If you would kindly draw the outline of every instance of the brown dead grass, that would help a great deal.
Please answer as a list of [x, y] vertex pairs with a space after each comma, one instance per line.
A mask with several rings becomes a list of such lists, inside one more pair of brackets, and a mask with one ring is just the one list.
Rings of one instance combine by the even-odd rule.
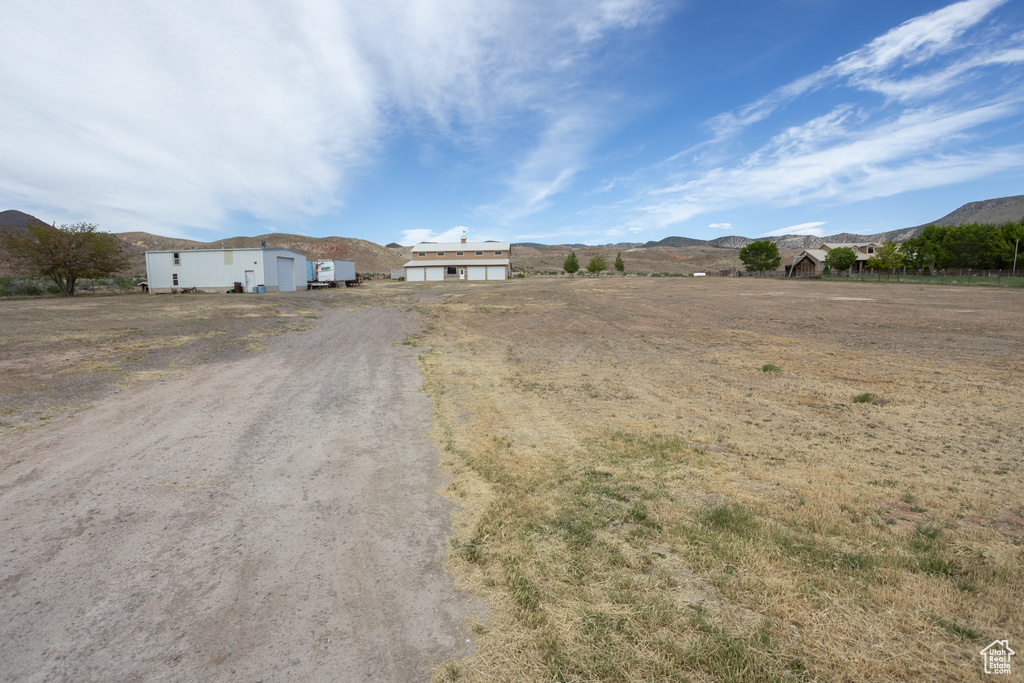
[[317, 307], [350, 304], [353, 297], [366, 298], [366, 293], [339, 292], [315, 297], [306, 294], [258, 296], [212, 295], [132, 295], [61, 299], [0, 301], [3, 324], [0, 334], [0, 433], [29, 429], [46, 423], [57, 416], [83, 410], [103, 394], [142, 381], [159, 380], [164, 374], [262, 349], [259, 342], [266, 336], [307, 329], [318, 316]]
[[[973, 678], [980, 669], [979, 649], [998, 637], [1021, 643], [1022, 540], [1024, 433], [1021, 355], [1024, 306], [1019, 292], [815, 282], [763, 282], [751, 279], [546, 281], [423, 288], [437, 301], [420, 307], [432, 320], [422, 361], [436, 410], [437, 438], [454, 478], [446, 493], [461, 506], [448, 563], [462, 584], [487, 596], [492, 609], [490, 621], [477, 627], [479, 648], [472, 657], [437, 669], [438, 680], [696, 680]], [[853, 396], [874, 393], [875, 402], [854, 403]], [[761, 372], [765, 364], [779, 365], [781, 372]]]

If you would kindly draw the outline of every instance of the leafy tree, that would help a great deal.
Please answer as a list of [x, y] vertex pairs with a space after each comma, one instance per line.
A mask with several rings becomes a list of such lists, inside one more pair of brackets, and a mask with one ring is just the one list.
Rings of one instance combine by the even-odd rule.
[[857, 256], [856, 253], [852, 248], [846, 247], [837, 247], [830, 250], [826, 256], [825, 261], [825, 267], [830, 269], [834, 272], [848, 271], [855, 265]]
[[897, 244], [891, 240], [883, 243], [878, 251], [868, 260], [866, 265], [870, 268], [879, 270], [883, 270], [892, 273], [903, 265], [903, 257]]
[[946, 266], [958, 268], [984, 268], [990, 265], [994, 259], [995, 226], [974, 223], [965, 225], [952, 226], [946, 229], [942, 243], [946, 258]]
[[605, 258], [602, 254], [598, 254], [593, 256], [587, 265], [586, 268], [589, 272], [595, 275], [599, 275], [600, 272], [607, 269], [608, 265]]
[[625, 265], [623, 260], [621, 256], [621, 252], [618, 252], [617, 256], [614, 262], [614, 266], [615, 270], [622, 274], [624, 273]]
[[580, 266], [575, 252], [571, 252], [564, 261], [563, 266], [563, 270], [571, 276], [572, 276], [579, 271]]
[[995, 240], [995, 250], [997, 259], [1004, 265], [1014, 264], [1015, 257], [1019, 257], [1021, 253], [1021, 243], [1024, 243], [1024, 218], [1019, 222], [1008, 222], [999, 227]]
[[781, 259], [777, 245], [773, 242], [765, 240], [752, 242], [740, 249], [739, 257], [748, 272], [761, 272], [778, 269]]
[[916, 274], [920, 274], [922, 270], [932, 262], [934, 258], [930, 258], [930, 254], [927, 241], [920, 236], [904, 240], [899, 249], [905, 265], [914, 270]]
[[942, 268], [946, 267], [947, 257], [946, 251], [943, 245], [946, 231], [945, 227], [930, 225], [925, 227], [921, 234], [916, 239], [921, 240], [919, 248], [923, 253], [925, 267], [935, 267]]
[[23, 231], [6, 230], [0, 233], [0, 248], [5, 249], [15, 271], [28, 275], [38, 275], [51, 279], [65, 296], [74, 296], [77, 281], [82, 278], [105, 277], [117, 272], [125, 270], [130, 266], [130, 256], [123, 250], [121, 241], [113, 234], [96, 231], [97, 226], [83, 222], [71, 225], [52, 226], [39, 222], [30, 222]]

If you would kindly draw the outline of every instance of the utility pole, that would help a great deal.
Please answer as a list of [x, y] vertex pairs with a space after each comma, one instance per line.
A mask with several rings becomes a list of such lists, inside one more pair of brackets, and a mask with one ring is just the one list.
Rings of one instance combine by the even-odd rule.
[[1016, 269], [1017, 255], [1019, 243], [1020, 239], [1018, 237], [1015, 241], [1015, 250], [1012, 275], [1016, 275]]

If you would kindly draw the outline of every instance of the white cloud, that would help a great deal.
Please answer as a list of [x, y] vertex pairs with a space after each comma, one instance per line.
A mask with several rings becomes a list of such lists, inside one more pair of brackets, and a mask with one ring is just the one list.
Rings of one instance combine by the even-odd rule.
[[[705, 212], [752, 205], [793, 206], [813, 202], [839, 204], [982, 178], [1024, 165], [1024, 148], [979, 143], [997, 126], [1014, 125], [1024, 113], [1024, 84], [1011, 69], [1024, 60], [1024, 36], [975, 27], [992, 11], [1007, 0], [967, 0], [910, 20], [825, 67], [775, 90], [748, 105], [710, 119], [711, 138], [653, 168], [674, 170], [663, 183], [648, 188], [634, 207], [634, 224], [663, 227], [687, 220]], [[769, 118], [798, 98], [810, 112], [823, 101], [832, 101], [829, 110], [780, 130], [745, 155], [736, 157], [734, 151], [755, 137], [754, 123], [768, 129]], [[980, 78], [996, 67], [1004, 67], [998, 88]], [[864, 90], [884, 94], [883, 103], [863, 97]], [[852, 87], [858, 103], [848, 100]], [[699, 149], [701, 157], [687, 158]]]
[[[652, 0], [555, 0], [545, 3], [482, 3], [471, 0], [379, 0], [375, 2], [303, 0], [288, 3], [199, 0], [142, 4], [121, 0], [8, 0], [0, 5], [0, 39], [6, 56], [0, 62], [0, 127], [0, 203], [32, 209], [57, 207], [109, 229], [157, 229], [166, 233], [185, 226], [216, 229], [240, 212], [285, 225], [292, 219], [320, 215], [337, 208], [394, 136], [414, 130], [447, 136], [463, 145], [485, 145], [526, 111], [546, 129], [510, 181], [509, 215], [530, 213], [567, 187], [584, 160], [594, 128], [570, 126], [574, 111], [587, 111], [564, 94], [575, 75], [566, 68], [609, 31], [632, 28], [649, 19]], [[555, 94], [562, 98], [561, 115], [550, 116], [544, 109]]]
[[825, 224], [824, 222], [808, 222], [779, 229], [759, 235], [761, 237], [788, 235], [810, 235], [819, 237], [824, 236], [824, 230], [819, 227]]
[[401, 244], [410, 245], [422, 242], [431, 242], [454, 243], [460, 242], [461, 236], [466, 235], [468, 241], [474, 242], [493, 241], [506, 241], [501, 237], [486, 230], [478, 230], [462, 226], [458, 226], [437, 233], [427, 228], [403, 230]]
[[734, 230], [734, 226], [730, 223], [712, 223], [708, 225], [709, 228], [723, 230]]

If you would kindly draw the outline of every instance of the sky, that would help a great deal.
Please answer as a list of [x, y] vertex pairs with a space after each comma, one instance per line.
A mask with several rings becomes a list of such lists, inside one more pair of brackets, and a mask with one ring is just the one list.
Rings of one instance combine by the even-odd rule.
[[969, 201], [1024, 194], [1024, 4], [1018, 0], [965, 0], [953, 3], [918, 0], [614, 0], [246, 0], [3, 0], [0, 10], [0, 210], [17, 209], [56, 224], [90, 222], [109, 232], [142, 231], [203, 241], [276, 232], [361, 238], [384, 244], [458, 239], [597, 244], [658, 240], [674, 235], [703, 239], [732, 235], [875, 233], [932, 222]]

